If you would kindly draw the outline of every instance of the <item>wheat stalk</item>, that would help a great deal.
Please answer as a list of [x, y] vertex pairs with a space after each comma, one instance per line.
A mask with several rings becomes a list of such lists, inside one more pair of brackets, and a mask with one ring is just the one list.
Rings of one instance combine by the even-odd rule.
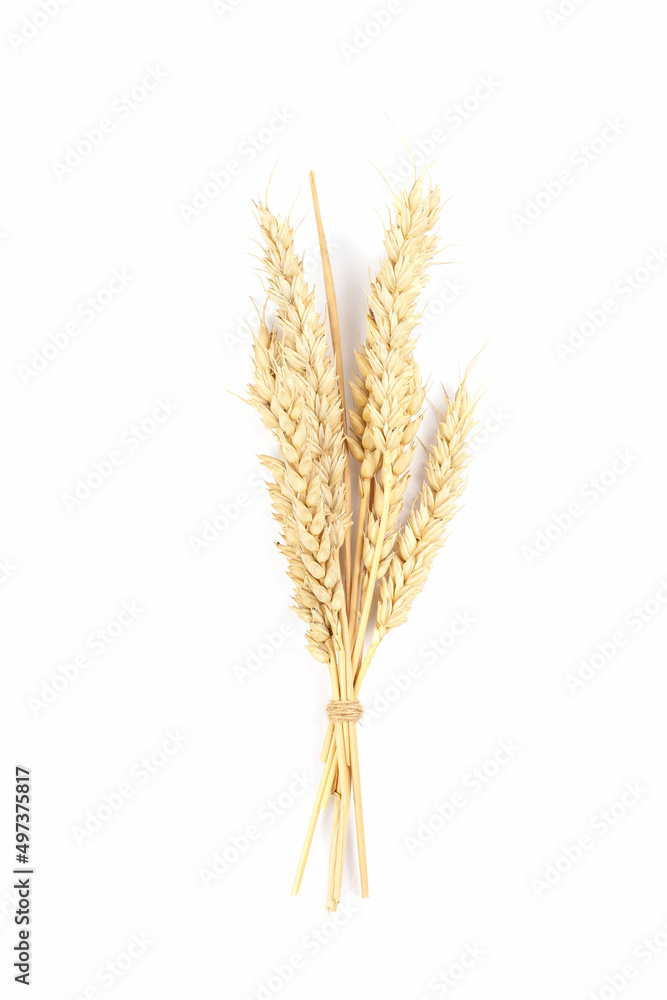
[[426, 477], [406, 523], [399, 533], [395, 551], [391, 558], [388, 572], [381, 582], [378, 597], [377, 619], [368, 652], [357, 675], [356, 684], [360, 685], [380, 642], [386, 633], [406, 621], [415, 598], [423, 589], [435, 557], [446, 541], [446, 530], [458, 508], [458, 501], [465, 487], [465, 471], [470, 459], [469, 445], [474, 427], [474, 411], [476, 399], [469, 397], [465, 377], [452, 400], [447, 399], [445, 412], [439, 421], [435, 442], [430, 450], [426, 470]]
[[[312, 170], [309, 174], [323, 270], [329, 323], [338, 384], [338, 390], [342, 408], [342, 420], [344, 433], [347, 440], [347, 430], [346, 409], [344, 401], [344, 365], [334, 281], [321, 215], [314, 173]], [[344, 544], [344, 573], [346, 596], [349, 607], [352, 570], [351, 539], [351, 474], [349, 460], [344, 465], [344, 477], [346, 510], [350, 521], [345, 533]]]
[[[415, 440], [421, 421], [425, 391], [414, 355], [415, 340], [412, 336], [420, 316], [418, 302], [429, 276], [429, 268], [437, 249], [436, 229], [440, 213], [440, 189], [425, 189], [425, 179], [418, 178], [410, 189], [395, 196], [384, 240], [386, 254], [368, 295], [366, 341], [356, 355], [360, 374], [351, 385], [355, 405], [350, 412], [350, 424], [357, 437], [356, 457], [360, 462], [360, 513], [350, 608], [355, 621], [358, 579], [363, 560], [360, 619], [356, 628], [353, 658], [355, 666], [359, 663], [376, 580], [383, 576], [389, 562], [416, 445]], [[372, 478], [374, 482], [374, 504], [370, 503]]]

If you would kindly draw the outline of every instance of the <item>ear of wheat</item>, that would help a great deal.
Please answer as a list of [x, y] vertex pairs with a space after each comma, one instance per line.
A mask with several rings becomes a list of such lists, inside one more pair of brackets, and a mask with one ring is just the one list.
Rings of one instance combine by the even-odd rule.
[[[425, 175], [394, 197], [384, 235], [385, 256], [368, 292], [366, 338], [356, 353], [358, 371], [350, 384], [353, 402], [346, 419], [342, 380], [344, 371], [334, 287], [313, 174], [311, 184], [323, 266], [333, 358], [324, 321], [316, 310], [314, 293], [305, 280], [303, 259], [296, 251], [292, 225], [260, 201], [255, 206], [263, 247], [262, 261], [266, 301], [274, 306], [270, 327], [263, 312], [253, 340], [253, 371], [247, 398], [276, 439], [280, 457], [259, 456], [271, 478], [268, 488], [293, 591], [294, 609], [307, 626], [307, 648], [317, 661], [327, 666], [333, 695], [327, 709], [329, 723], [321, 757], [324, 766], [292, 890], [298, 893], [320, 812], [333, 800], [327, 907], [335, 911], [341, 896], [344, 857], [350, 810], [353, 803], [362, 897], [369, 892], [356, 724], [363, 713], [358, 698], [363, 679], [384, 635], [406, 621], [416, 595], [422, 590], [463, 491], [476, 401], [469, 395], [465, 377], [440, 416], [435, 441], [428, 451], [424, 481], [402, 527], [400, 522], [423, 413], [425, 390], [414, 354], [422, 294], [438, 249], [440, 194]], [[354, 551], [351, 545], [351, 462], [358, 463], [359, 510]], [[365, 652], [366, 633], [375, 599], [377, 614]]]

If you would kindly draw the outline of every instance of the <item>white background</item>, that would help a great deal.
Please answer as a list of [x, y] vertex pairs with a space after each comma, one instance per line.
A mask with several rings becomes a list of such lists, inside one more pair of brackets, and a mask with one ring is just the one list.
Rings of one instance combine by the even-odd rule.
[[[81, 997], [423, 997], [658, 998], [667, 984], [664, 651], [667, 563], [664, 519], [665, 61], [657, 4], [587, 0], [557, 20], [553, 3], [402, 1], [379, 31], [371, 18], [388, 4], [239, 1], [234, 4], [73, 0], [46, 18], [30, 0], [6, 0], [2, 9], [2, 375], [2, 744], [0, 871], [0, 973], [7, 995], [24, 995], [12, 980], [13, 767], [33, 770], [33, 993], [39, 1000]], [[364, 290], [380, 256], [382, 208], [408, 154], [400, 135], [431, 168], [445, 195], [443, 266], [434, 275], [419, 356], [436, 402], [494, 330], [473, 378], [486, 392], [465, 507], [408, 624], [388, 637], [368, 676], [360, 741], [372, 895], [360, 903], [351, 830], [345, 910], [335, 926], [324, 911], [329, 815], [321, 823], [299, 897], [289, 892], [317, 778], [329, 681], [302, 645], [255, 455], [271, 446], [255, 414], [239, 400], [250, 373], [243, 322], [259, 297], [251, 200], [264, 192], [272, 169], [271, 206], [304, 221], [298, 235], [320, 289], [307, 171], [317, 174], [348, 352], [363, 328]], [[475, 795], [468, 775], [491, 758], [502, 739], [520, 748]], [[114, 451], [123, 459], [86, 499], [69, 505], [66, 497]], [[243, 839], [252, 825], [258, 838], [206, 889], [201, 872]], [[240, 170], [194, 214], [183, 208], [232, 159]], [[58, 167], [105, 117], [112, 128], [74, 167]], [[154, 88], [129, 113], [118, 108], [151, 68]], [[463, 789], [466, 802], [445, 825], [435, 811]], [[591, 678], [573, 691], [567, 680], [598, 652]], [[484, 953], [451, 989], [465, 948]], [[104, 293], [114, 270], [128, 274], [109, 304]], [[562, 852], [587, 836], [588, 848], [574, 864]], [[112, 642], [99, 654], [90, 642], [99, 628]], [[104, 306], [90, 323], [84, 300]], [[618, 806], [627, 782], [640, 789]]]

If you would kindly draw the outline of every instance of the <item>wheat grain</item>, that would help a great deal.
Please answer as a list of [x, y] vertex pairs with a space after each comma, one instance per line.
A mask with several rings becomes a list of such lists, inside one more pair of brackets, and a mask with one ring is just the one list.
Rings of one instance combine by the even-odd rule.
[[266, 304], [261, 315], [258, 330], [252, 337], [253, 359], [253, 377], [247, 388], [248, 392], [248, 401], [259, 414], [265, 426], [275, 434], [278, 425], [277, 420], [271, 410], [271, 403], [275, 394], [275, 382], [277, 358], [280, 350], [281, 340], [277, 330], [270, 330], [265, 320]]

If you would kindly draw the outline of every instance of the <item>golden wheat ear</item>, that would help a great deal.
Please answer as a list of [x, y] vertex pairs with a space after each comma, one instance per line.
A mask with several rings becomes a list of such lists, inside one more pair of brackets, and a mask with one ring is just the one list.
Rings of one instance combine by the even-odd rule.
[[422, 419], [425, 390], [414, 354], [414, 333], [421, 315], [420, 296], [428, 281], [438, 246], [437, 228], [440, 215], [440, 190], [431, 188], [425, 175], [411, 186], [394, 197], [384, 237], [385, 257], [369, 290], [365, 341], [356, 354], [360, 375], [350, 383], [354, 404], [350, 411], [350, 425], [356, 441], [354, 453], [361, 458], [360, 481], [360, 512], [351, 588], [350, 619], [356, 623], [358, 599], [360, 595], [359, 618], [353, 656], [355, 671], [361, 661], [363, 640], [377, 581], [381, 580], [389, 566], [416, 447], [417, 434]]

